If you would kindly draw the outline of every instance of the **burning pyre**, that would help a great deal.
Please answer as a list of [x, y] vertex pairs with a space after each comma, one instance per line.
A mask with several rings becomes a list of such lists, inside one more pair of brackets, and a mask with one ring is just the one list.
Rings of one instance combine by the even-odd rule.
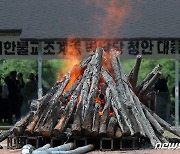
[[46, 95], [39, 99], [32, 102], [33, 109], [22, 119], [15, 125], [13, 131], [15, 136], [19, 136], [24, 134], [29, 135], [39, 135], [48, 137], [53, 136], [63, 136], [67, 135], [80, 136], [107, 136], [113, 138], [120, 138], [123, 136], [143, 136], [148, 137], [153, 147], [157, 143], [168, 142], [163, 135], [165, 129], [179, 136], [180, 136], [180, 131], [174, 128], [163, 120], [143, 104], [148, 101], [153, 101], [154, 95], [149, 90], [161, 75], [161, 68], [158, 64], [153, 70], [143, 81], [140, 85], [136, 86], [137, 78], [141, 61], [141, 56], [138, 56], [135, 66], [128, 77], [124, 72], [119, 57], [119, 53], [113, 50], [106, 52], [101, 48], [97, 48], [95, 52], [90, 52], [79, 64], [74, 66], [69, 73], [66, 74], [61, 80], [56, 83]]

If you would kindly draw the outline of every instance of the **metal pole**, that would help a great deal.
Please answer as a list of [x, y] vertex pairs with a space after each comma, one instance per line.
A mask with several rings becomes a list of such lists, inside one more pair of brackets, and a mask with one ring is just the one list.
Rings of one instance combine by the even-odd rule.
[[178, 88], [179, 84], [179, 57], [178, 50], [176, 50], [176, 54], [175, 65], [175, 126], [178, 127], [179, 125], [179, 86]]
[[42, 42], [39, 42], [38, 45], [38, 98], [41, 98], [43, 94], [42, 91]]

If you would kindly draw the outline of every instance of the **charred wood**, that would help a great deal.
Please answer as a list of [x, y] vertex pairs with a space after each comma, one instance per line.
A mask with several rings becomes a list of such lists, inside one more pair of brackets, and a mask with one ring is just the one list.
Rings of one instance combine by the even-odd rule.
[[19, 121], [18, 121], [14, 127], [13, 132], [15, 136], [19, 136], [22, 135], [27, 125], [28, 125], [29, 121], [31, 121], [32, 118], [34, 114], [33, 112], [29, 112], [26, 116]]
[[137, 88], [136, 87], [137, 82], [138, 78], [138, 75], [139, 71], [142, 58], [142, 56], [141, 55], [137, 55], [136, 61], [135, 65], [130, 74], [128, 77], [128, 79], [131, 84], [133, 89]]
[[101, 65], [103, 50], [102, 48], [97, 48], [96, 50], [95, 57], [92, 57], [92, 67], [93, 71], [91, 80], [91, 84], [89, 92], [87, 99], [87, 107], [85, 111], [84, 121], [83, 122], [82, 126], [83, 130], [84, 130], [88, 129], [87, 130], [86, 132], [90, 130], [91, 130], [92, 124], [92, 118], [93, 114], [92, 109], [95, 104], [94, 99], [96, 95], [97, 89], [97, 85], [99, 81], [100, 75]]
[[118, 138], [121, 138], [122, 137], [122, 133], [120, 128], [119, 127], [118, 125], [115, 132], [115, 136]]
[[101, 107], [99, 103], [96, 103], [95, 105], [93, 117], [92, 131], [92, 135], [95, 136], [97, 136], [99, 133], [99, 126], [100, 114], [99, 116], [100, 107]]
[[117, 119], [113, 116], [112, 116], [109, 121], [107, 128], [107, 136], [113, 138], [115, 134], [115, 128], [117, 121]]
[[63, 115], [56, 126], [55, 126], [54, 130], [54, 134], [56, 135], [61, 133], [65, 128], [70, 118], [76, 103], [78, 99], [78, 97], [80, 93], [82, 86], [84, 82], [84, 78], [82, 78], [81, 81], [73, 93], [70, 100], [67, 105], [63, 114]]
[[128, 117], [124, 107], [122, 103], [120, 98], [119, 97], [119, 93], [118, 95], [116, 84], [112, 77], [103, 69], [103, 66], [101, 70], [104, 80], [105, 79], [108, 85], [111, 90], [112, 98], [114, 99], [113, 103], [114, 101], [113, 109], [115, 110], [116, 108], [116, 112], [115, 113], [120, 127], [122, 132], [124, 132], [124, 130], [121, 120], [122, 117], [122, 119], [125, 123], [129, 129], [131, 133], [131, 135], [134, 135], [134, 131], [133, 131], [131, 123], [129, 118]]
[[105, 134], [107, 129], [108, 119], [108, 117], [111, 105], [111, 97], [110, 90], [109, 86], [106, 90], [106, 99], [105, 103], [106, 101], [104, 108], [102, 112], [102, 116], [100, 118], [100, 125], [99, 134]]
[[146, 117], [143, 111], [141, 104], [142, 104], [139, 100], [137, 96], [134, 94], [132, 90], [131, 89], [131, 93], [133, 96], [135, 104], [138, 109], [139, 113], [141, 116], [141, 122], [145, 132], [148, 138], [149, 138], [152, 145], [153, 146], [157, 145], [155, 144], [157, 143], [161, 143], [161, 142], [157, 137], [149, 121]]
[[138, 85], [135, 89], [135, 94], [136, 92], [137, 96], [143, 87], [145, 83], [146, 85], [147, 81], [148, 83], [150, 79], [156, 74], [158, 73], [156, 72], [161, 72], [162, 66], [161, 65], [157, 65], [143, 80], [140, 85]]

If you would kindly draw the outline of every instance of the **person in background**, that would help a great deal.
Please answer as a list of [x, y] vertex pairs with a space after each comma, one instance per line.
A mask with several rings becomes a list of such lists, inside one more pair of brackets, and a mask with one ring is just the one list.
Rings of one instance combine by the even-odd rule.
[[19, 109], [21, 113], [21, 109], [23, 104], [24, 95], [23, 97], [23, 90], [25, 86], [25, 83], [23, 78], [23, 74], [22, 73], [18, 73], [17, 75], [17, 79], [19, 82], [19, 90], [20, 88], [19, 101], [20, 109]]
[[169, 77], [169, 75], [168, 75], [165, 77], [158, 78], [160, 79], [155, 83], [155, 87], [154, 88], [156, 92], [169, 92], [168, 85], [167, 84]]
[[8, 122], [11, 121], [9, 116], [10, 114], [10, 107], [8, 101], [9, 92], [7, 84], [8, 84], [9, 80], [9, 76], [6, 76], [4, 80], [4, 83], [2, 85], [2, 100], [3, 106], [2, 107], [2, 111], [4, 122]]
[[11, 73], [10, 71], [10, 78], [8, 84], [8, 88], [9, 92], [8, 101], [10, 106], [11, 112], [10, 111], [11, 116], [10, 114], [11, 118], [13, 114], [14, 114], [16, 118], [16, 122], [20, 117], [20, 105], [21, 107], [20, 98], [20, 86], [19, 81], [15, 78], [17, 77], [17, 73], [16, 71], [12, 71]]
[[25, 83], [23, 78], [23, 74], [22, 73], [18, 73], [17, 75], [17, 79], [19, 82], [20, 89], [21, 93], [24, 87], [25, 87]]
[[22, 109], [22, 114], [25, 115], [30, 109], [30, 104], [33, 99], [37, 99], [37, 81], [36, 81], [34, 73], [30, 73], [29, 76], [29, 81], [26, 83], [23, 91], [24, 101]]
[[11, 122], [11, 118], [10, 115], [11, 115], [10, 111], [11, 113], [10, 106], [8, 99], [9, 95], [8, 84], [10, 80], [10, 77], [8, 76], [6, 76], [4, 80], [3, 89], [3, 94], [2, 94], [4, 105], [6, 110], [4, 111], [6, 111], [5, 114], [5, 120], [6, 118], [7, 122]]

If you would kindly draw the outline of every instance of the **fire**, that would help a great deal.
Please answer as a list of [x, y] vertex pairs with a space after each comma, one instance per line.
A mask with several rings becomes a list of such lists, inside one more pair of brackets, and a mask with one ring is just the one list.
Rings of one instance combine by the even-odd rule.
[[110, 112], [109, 115], [109, 117], [112, 117], [113, 116], [113, 112]]
[[101, 111], [98, 112], [99, 116], [102, 116], [103, 112]]
[[70, 78], [70, 79], [64, 90], [64, 92], [69, 89], [80, 75], [83, 74], [83, 69], [78, 66], [80, 65], [74, 65], [74, 66], [71, 73]]
[[[70, 80], [64, 90], [65, 91], [70, 87], [71, 87], [74, 82], [77, 78], [79, 76], [84, 73], [83, 72], [83, 71], [78, 65], [80, 62], [79, 58], [80, 56], [80, 52], [77, 48], [76, 50], [75, 44], [75, 40], [69, 38], [67, 41], [68, 43], [66, 47], [65, 48], [65, 59], [64, 59], [61, 67], [63, 68], [60, 70], [60, 74], [58, 78], [58, 80], [61, 80], [64, 75], [66, 74], [72, 69], [71, 75], [70, 76]], [[75, 68], [75, 69], [73, 68], [74, 66]]]
[[101, 105], [101, 101], [99, 97], [95, 97], [95, 101], [96, 103], [100, 103]]
[[112, 58], [110, 52], [103, 52], [103, 55], [102, 64], [105, 70], [112, 70], [111, 59]]
[[95, 5], [101, 11], [104, 13], [104, 16], [96, 14], [94, 18], [98, 21], [100, 27], [99, 28], [102, 33], [103, 36], [100, 36], [100, 38], [102, 37], [106, 38], [111, 37], [111, 38], [115, 38], [116, 35], [119, 30], [125, 19], [130, 13], [131, 9], [131, 5], [130, 0], [110, 0], [108, 1], [88, 0], [84, 3], [87, 5]]

